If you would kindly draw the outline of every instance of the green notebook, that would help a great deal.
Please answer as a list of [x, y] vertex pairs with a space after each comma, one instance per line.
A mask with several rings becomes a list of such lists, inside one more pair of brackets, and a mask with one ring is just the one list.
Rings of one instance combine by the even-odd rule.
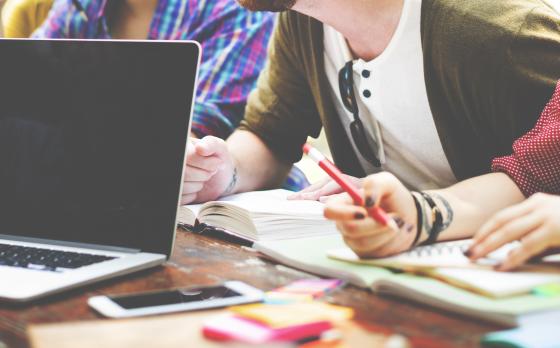
[[319, 237], [255, 243], [254, 248], [280, 262], [305, 271], [329, 277], [344, 279], [357, 286], [371, 288], [374, 292], [383, 293], [405, 298], [435, 307], [488, 321], [510, 326], [517, 326], [519, 316], [525, 314], [553, 308], [560, 308], [560, 296], [552, 297], [541, 297], [530, 294], [504, 298], [494, 299], [461, 289], [431, 278], [402, 273], [395, 273], [387, 269], [369, 265], [355, 264], [328, 258], [326, 251], [346, 246], [339, 235]]

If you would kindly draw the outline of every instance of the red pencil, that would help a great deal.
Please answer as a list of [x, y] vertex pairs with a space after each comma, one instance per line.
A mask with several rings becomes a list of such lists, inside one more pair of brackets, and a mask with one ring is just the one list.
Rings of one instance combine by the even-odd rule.
[[[350, 182], [346, 180], [342, 172], [327, 158], [318, 150], [306, 143], [303, 147], [303, 152], [309, 156], [313, 160], [335, 181], [350, 195], [356, 205], [363, 206], [365, 205], [364, 199], [356, 187]], [[373, 206], [371, 207], [366, 207], [370, 216], [379, 223], [385, 226], [390, 223], [391, 219], [384, 210], [377, 206]]]

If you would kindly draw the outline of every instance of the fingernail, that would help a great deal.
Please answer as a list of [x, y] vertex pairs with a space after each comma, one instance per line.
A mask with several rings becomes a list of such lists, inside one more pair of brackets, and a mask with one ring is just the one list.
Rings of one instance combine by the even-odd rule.
[[472, 255], [473, 254], [471, 249], [468, 249], [463, 252], [463, 253], [466, 257], [470, 258]]
[[361, 220], [365, 218], [365, 215], [363, 213], [359, 212], [358, 212], [354, 214], [354, 218], [358, 220]]
[[399, 228], [400, 230], [404, 225], [405, 223], [403, 219], [399, 217], [396, 217], [393, 219]]
[[375, 195], [371, 195], [371, 196], [366, 197], [365, 203], [366, 207], [371, 207], [375, 205], [376, 201], [377, 200]]

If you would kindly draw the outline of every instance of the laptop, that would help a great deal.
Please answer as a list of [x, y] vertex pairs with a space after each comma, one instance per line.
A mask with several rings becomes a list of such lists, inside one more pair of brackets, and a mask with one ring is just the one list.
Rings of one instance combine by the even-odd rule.
[[0, 46], [0, 300], [22, 302], [90, 283], [162, 264], [170, 257], [175, 236], [176, 222], [197, 73], [200, 48], [196, 42], [66, 40], [14, 40], [2, 39]]

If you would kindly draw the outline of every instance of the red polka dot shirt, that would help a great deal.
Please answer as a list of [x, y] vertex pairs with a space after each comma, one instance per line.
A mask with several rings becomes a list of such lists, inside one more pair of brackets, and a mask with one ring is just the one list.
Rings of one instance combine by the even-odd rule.
[[526, 134], [514, 142], [512, 155], [495, 158], [492, 163], [492, 170], [496, 172], [504, 172], [512, 178], [525, 195], [529, 196], [537, 192], [560, 194], [560, 81], [551, 99], [546, 106], [534, 128]]

